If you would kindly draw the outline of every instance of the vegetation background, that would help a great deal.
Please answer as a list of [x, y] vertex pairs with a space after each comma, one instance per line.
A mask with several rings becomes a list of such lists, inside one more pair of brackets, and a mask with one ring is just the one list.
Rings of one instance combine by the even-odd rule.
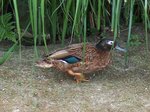
[[62, 47], [63, 45], [64, 47], [66, 38], [71, 44], [74, 39], [78, 42], [86, 42], [89, 35], [93, 41], [96, 36], [100, 37], [105, 35], [109, 29], [112, 32], [114, 39], [121, 38], [120, 32], [125, 29], [128, 30], [128, 35], [126, 38], [126, 47], [128, 50], [130, 45], [138, 45], [140, 44], [138, 36], [132, 36], [132, 26], [135, 24], [140, 23], [144, 25], [145, 30], [145, 34], [144, 41], [147, 51], [148, 51], [148, 31], [150, 28], [150, 0], [21, 0], [23, 1], [17, 0], [0, 0], [0, 39], [1, 43], [8, 40], [12, 43], [10, 47], [7, 52], [3, 54], [3, 55], [0, 59], [0, 64], [4, 63], [10, 56], [10, 55], [14, 49], [19, 48], [20, 54], [21, 59], [21, 45], [34, 45], [34, 50], [35, 58], [39, 57], [38, 56], [38, 52], [37, 45], [45, 45], [45, 52], [48, 53], [48, 49], [47, 47], [50, 43], [54, 43], [61, 42]]

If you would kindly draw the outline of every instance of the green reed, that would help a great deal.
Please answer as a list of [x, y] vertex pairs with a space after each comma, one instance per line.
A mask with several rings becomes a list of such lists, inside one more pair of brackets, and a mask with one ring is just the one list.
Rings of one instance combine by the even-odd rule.
[[37, 18], [38, 18], [37, 11], [38, 11], [37, 4], [37, 0], [29, 0], [29, 4], [30, 18], [32, 29], [34, 37], [34, 52], [36, 59], [38, 56], [37, 43], [37, 36], [38, 38], [37, 31], [37, 25], [38, 27], [37, 22], [38, 21]]
[[67, 0], [67, 2], [65, 6], [67, 6], [65, 8], [64, 17], [63, 24], [62, 37], [62, 46], [64, 46], [64, 42], [66, 34], [66, 32], [68, 24], [69, 13], [72, 1], [73, 0]]
[[98, 14], [97, 21], [97, 29], [100, 30], [101, 22], [101, 12], [102, 4], [102, 0], [98, 0], [98, 11], [97, 16]]
[[21, 61], [21, 33], [20, 24], [18, 10], [18, 9], [17, 5], [18, 7], [17, 2], [16, 0], [13, 0], [14, 7], [15, 15], [16, 22], [17, 30], [18, 37], [19, 43], [19, 55]]
[[147, 0], [145, 0], [144, 7], [144, 19], [145, 29], [145, 33], [146, 47], [147, 51], [149, 51], [148, 38], [148, 4]]
[[48, 53], [48, 49], [46, 40], [45, 27], [45, 18], [44, 20], [45, 16], [45, 4], [44, 0], [41, 0], [40, 7], [41, 10], [40, 11], [41, 13], [39, 15], [41, 14], [42, 28], [42, 35], [43, 39], [46, 52]]
[[[129, 42], [131, 35], [131, 31], [133, 18], [133, 9], [135, 1], [136, 0], [132, 0], [130, 3], [130, 16], [129, 23], [128, 36], [126, 47], [127, 51], [128, 51], [129, 47]], [[125, 60], [127, 66], [128, 63], [128, 52], [127, 52], [125, 56]]]

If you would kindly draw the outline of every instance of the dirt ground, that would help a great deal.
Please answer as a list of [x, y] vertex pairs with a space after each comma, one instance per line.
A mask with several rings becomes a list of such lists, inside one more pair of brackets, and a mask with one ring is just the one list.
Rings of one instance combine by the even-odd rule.
[[[112, 58], [113, 62], [109, 67], [102, 71], [86, 75], [90, 80], [89, 82], [79, 83], [81, 84], [76, 84], [73, 78], [66, 75], [55, 70], [49, 69], [43, 69], [37, 68], [33, 66], [33, 57], [34, 59], [33, 51], [33, 47], [22, 47], [22, 57], [19, 61], [19, 54], [16, 50], [15, 52], [9, 61], [0, 66], [0, 112], [150, 112], [150, 57], [149, 59], [150, 53], [146, 53], [144, 49], [144, 45], [142, 45], [138, 47], [133, 47], [129, 52], [129, 60], [128, 67], [125, 67], [124, 60], [124, 55], [116, 51], [113, 52]], [[42, 55], [44, 47], [38, 47]], [[59, 45], [54, 46], [59, 48]], [[0, 50], [1, 54], [4, 52]]]

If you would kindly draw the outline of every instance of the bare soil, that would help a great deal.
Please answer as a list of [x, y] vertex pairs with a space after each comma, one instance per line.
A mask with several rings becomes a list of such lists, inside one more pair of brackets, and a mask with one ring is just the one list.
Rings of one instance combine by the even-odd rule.
[[[91, 81], [87, 82], [76, 84], [73, 78], [68, 76], [65, 74], [52, 69], [42, 69], [34, 67], [34, 54], [33, 47], [22, 47], [22, 57], [20, 61], [19, 54], [16, 50], [11, 58], [11, 59], [2, 65], [0, 65], [0, 112], [150, 112], [150, 57], [149, 59], [150, 53], [146, 53], [144, 46], [144, 43], [140, 46], [136, 47], [132, 47], [129, 52], [129, 61], [127, 66], [125, 66], [124, 61], [124, 55], [116, 51], [113, 51], [112, 59], [112, 63], [109, 67], [102, 71], [86, 75]], [[44, 54], [44, 47], [37, 47], [40, 51], [40, 55]], [[60, 47], [60, 45], [56, 45], [53, 49], [50, 45], [49, 47], [51, 50]], [[122, 46], [124, 46], [124, 42], [122, 42]], [[0, 50], [1, 54], [5, 51], [1, 51]]]

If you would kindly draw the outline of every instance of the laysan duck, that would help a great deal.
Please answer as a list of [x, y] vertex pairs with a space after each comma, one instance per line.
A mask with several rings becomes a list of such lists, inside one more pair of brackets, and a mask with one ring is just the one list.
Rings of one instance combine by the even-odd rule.
[[101, 39], [96, 45], [94, 45], [90, 43], [83, 43], [73, 44], [66, 47], [60, 50], [57, 50], [53, 52], [46, 56], [43, 60], [36, 63], [36, 66], [43, 68], [55, 68], [60, 71], [64, 72], [70, 75], [75, 77], [77, 83], [81, 82], [82, 81], [89, 81], [85, 78], [85, 74], [101, 70], [109, 65], [111, 61], [111, 52], [112, 47], [120, 51], [125, 52], [126, 52], [126, 49], [121, 48], [117, 42], [111, 39], [109, 39], [103, 38], [105, 39]]

